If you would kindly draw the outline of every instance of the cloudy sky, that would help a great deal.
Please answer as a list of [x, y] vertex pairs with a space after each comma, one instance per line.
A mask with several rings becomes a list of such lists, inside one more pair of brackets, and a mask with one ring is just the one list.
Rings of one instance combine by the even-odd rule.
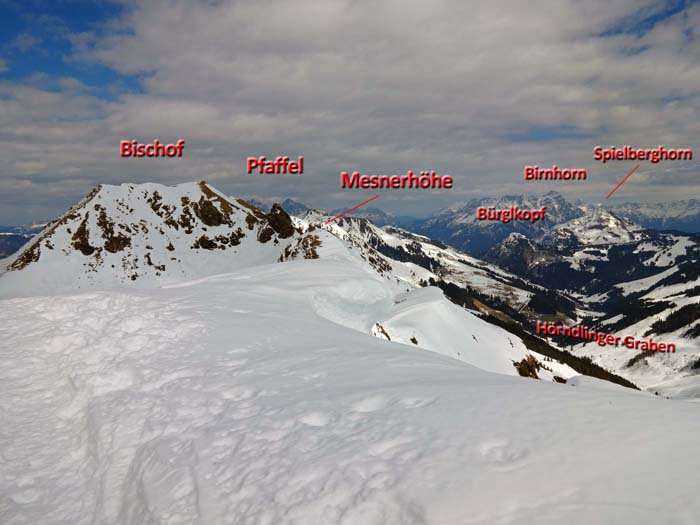
[[[350, 207], [377, 192], [340, 189], [339, 171], [387, 174], [433, 169], [456, 178], [453, 190], [384, 191], [376, 205], [394, 213], [420, 215], [476, 196], [560, 191], [568, 197], [599, 203], [635, 163], [595, 163], [591, 152], [594, 145], [689, 147], [700, 157], [697, 138], [700, 134], [700, 4], [691, 1], [619, 0], [480, 1], [472, 0], [248, 0], [244, 1], [126, 0], [120, 2], [67, 0], [0, 0], [0, 224], [19, 224], [55, 216], [99, 183], [160, 182], [168, 184], [205, 179], [228, 194], [269, 199], [290, 197], [323, 209]], [[678, 199], [698, 196], [698, 161], [655, 164], [645, 163], [613, 199], [648, 201]], [[120, 139], [187, 141], [182, 160], [119, 158]], [[260, 155], [305, 156], [305, 173], [300, 176], [257, 176], [245, 174], [245, 158]], [[522, 172], [525, 164], [587, 168], [590, 178], [584, 182], [524, 182]]]

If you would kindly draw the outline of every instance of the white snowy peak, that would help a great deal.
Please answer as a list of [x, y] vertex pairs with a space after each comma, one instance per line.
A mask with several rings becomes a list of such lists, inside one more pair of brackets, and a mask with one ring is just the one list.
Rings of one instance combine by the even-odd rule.
[[502, 241], [491, 248], [485, 255], [486, 260], [494, 261], [506, 267], [511, 266], [507, 263], [514, 259], [521, 260], [526, 264], [530, 264], [535, 257], [535, 255], [541, 251], [537, 243], [524, 235], [516, 232], [512, 232]]
[[251, 265], [285, 260], [298, 257], [315, 258], [321, 241], [316, 235], [300, 233], [284, 210], [275, 204], [268, 214], [240, 199], [230, 199], [203, 181], [170, 187], [157, 184], [98, 186], [83, 200], [45, 228], [27, 247], [5, 262], [4, 274], [0, 278], [0, 291], [25, 287], [49, 291], [86, 284], [115, 285], [132, 282], [142, 285], [170, 282], [220, 273]]
[[550, 231], [544, 234], [541, 239], [545, 244], [557, 245], [561, 243], [577, 243], [582, 246], [587, 246], [623, 244], [643, 240], [646, 234], [644, 229], [630, 220], [619, 216], [612, 212], [601, 207], [594, 207], [582, 216], [556, 226]]
[[700, 200], [695, 199], [676, 201], [648, 203], [625, 203], [616, 205], [613, 209], [619, 214], [634, 219], [638, 217], [641, 219], [648, 218], [676, 218], [692, 216], [696, 216], [700, 214]]
[[490, 227], [499, 224], [486, 221], [478, 221], [477, 216], [477, 209], [483, 207], [487, 208], [506, 209], [512, 207], [517, 207], [521, 209], [537, 209], [547, 207], [546, 220], [549, 224], [559, 224], [580, 216], [584, 213], [579, 205], [570, 203], [559, 193], [552, 191], [540, 196], [515, 195], [492, 198], [486, 198], [472, 199], [464, 204], [446, 209], [439, 212], [426, 222], [426, 227], [434, 227], [439, 225], [452, 228], [469, 224], [483, 228]]

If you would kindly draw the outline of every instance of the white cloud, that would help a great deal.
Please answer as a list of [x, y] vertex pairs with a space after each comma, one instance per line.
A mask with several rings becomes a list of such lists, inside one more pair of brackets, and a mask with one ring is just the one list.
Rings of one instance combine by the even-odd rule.
[[[340, 207], [358, 198], [339, 189], [339, 171], [353, 169], [374, 173], [395, 173], [426, 168], [453, 174], [457, 182], [452, 192], [412, 194], [408, 211], [399, 203], [409, 196], [401, 192], [381, 199], [403, 213], [422, 212], [472, 195], [550, 190], [521, 180], [523, 164], [583, 166], [591, 173], [588, 183], [557, 188], [575, 198], [601, 199], [626, 168], [593, 165], [591, 150], [595, 144], [631, 143], [643, 148], [660, 144], [693, 147], [700, 127], [697, 111], [700, 94], [699, 44], [700, 6], [692, 5], [640, 37], [627, 31], [600, 38], [608, 29], [631, 27], [634, 20], [659, 12], [665, 3], [651, 0], [544, 2], [385, 1], [369, 3], [341, 0], [209, 2], [151, 0], [137, 3], [101, 39], [86, 33], [73, 37], [77, 59], [100, 63], [127, 74], [145, 74], [144, 91], [108, 104], [79, 92], [44, 93], [13, 85], [0, 104], [11, 111], [3, 117], [13, 144], [23, 143], [16, 151], [1, 151], [11, 159], [0, 184], [19, 187], [24, 175], [12, 170], [13, 162], [42, 161], [53, 168], [42, 176], [78, 190], [85, 181], [159, 180], [165, 182], [207, 178], [233, 194], [286, 195], [317, 205]], [[121, 138], [153, 139], [187, 139], [185, 158], [177, 163], [133, 162], [115, 157], [116, 146]], [[300, 178], [254, 178], [241, 175], [246, 155], [305, 155], [307, 172]], [[582, 137], [527, 143], [510, 140], [535, 128], [552, 129], [569, 126]], [[686, 166], [678, 172], [677, 186], [660, 187], [652, 175], [645, 182], [649, 197], [682, 197], [673, 190], [695, 182], [695, 173]]]
[[41, 43], [41, 39], [29, 33], [20, 33], [9, 43], [8, 48], [14, 50], [21, 52], [25, 52], [37, 48]]

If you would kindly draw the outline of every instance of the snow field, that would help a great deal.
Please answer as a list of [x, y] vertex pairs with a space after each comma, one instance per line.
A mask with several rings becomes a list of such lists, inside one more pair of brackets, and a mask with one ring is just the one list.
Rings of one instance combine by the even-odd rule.
[[520, 339], [495, 326], [488, 323], [446, 300], [441, 291], [433, 286], [397, 295], [391, 309], [380, 322], [386, 333], [390, 336], [391, 340], [424, 348], [474, 365], [481, 369], [508, 375], [517, 375], [517, 371], [513, 365], [513, 361], [520, 361], [526, 357], [529, 352]]
[[[336, 282], [339, 300], [335, 312], [341, 314], [345, 299], [365, 283], [370, 297], [381, 295], [370, 281], [378, 278], [348, 265], [317, 260], [264, 266], [161, 289], [92, 292], [69, 296], [4, 299], [0, 308], [0, 369], [2, 429], [0, 436], [0, 523], [249, 524], [605, 523], [691, 523], [700, 512], [694, 483], [700, 463], [693, 453], [700, 426], [696, 405], [650, 397], [629, 390], [602, 391], [488, 373], [456, 360], [417, 348], [382, 340], [327, 319], [316, 301], [319, 289]], [[351, 304], [346, 313], [358, 326], [363, 318]]]

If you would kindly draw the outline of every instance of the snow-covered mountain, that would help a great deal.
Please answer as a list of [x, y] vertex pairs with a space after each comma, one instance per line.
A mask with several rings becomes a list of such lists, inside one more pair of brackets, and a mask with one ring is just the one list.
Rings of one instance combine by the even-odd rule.
[[[352, 260], [390, 285], [394, 294], [409, 294], [394, 303], [409, 302], [412, 312], [424, 311], [424, 318], [433, 318], [431, 312], [443, 310], [447, 323], [435, 319], [419, 335], [396, 328], [396, 318], [414, 318], [396, 308], [374, 312], [360, 329], [371, 334], [442, 353], [491, 371], [509, 374], [523, 373], [517, 366], [536, 352], [570, 367], [571, 374], [558, 377], [560, 381], [578, 372], [625, 384], [623, 380], [560, 352], [510, 326], [540, 318], [571, 321], [576, 315], [577, 305], [563, 296], [427, 238], [393, 227], [379, 228], [363, 218], [346, 217], [326, 226], [329, 215], [308, 210], [302, 218], [292, 218], [276, 203], [267, 213], [240, 199], [225, 196], [204, 182], [169, 187], [151, 184], [139, 185], [101, 186], [47, 227], [23, 250], [4, 262], [0, 271], [0, 295], [21, 296], [56, 294], [83, 289], [126, 287], [146, 289], [229, 272], [243, 268], [298, 259], [337, 258], [338, 253], [350, 253]], [[554, 375], [543, 369], [529, 375], [554, 380]], [[443, 290], [421, 291], [431, 284]]]
[[700, 232], [700, 200], [696, 199], [665, 202], [655, 203], [624, 203], [610, 207], [619, 215], [626, 217], [646, 228], [657, 230], [677, 230], [692, 233]]
[[671, 234], [645, 229], [629, 220], [599, 206], [586, 208], [585, 215], [554, 227], [535, 238], [526, 238], [521, 235], [513, 234], [490, 249], [484, 256], [485, 260], [502, 266], [517, 274], [549, 287], [564, 290], [581, 290], [590, 294], [605, 292], [619, 282], [652, 275], [691, 256], [697, 249], [696, 237], [690, 234]]
[[[700, 200], [694, 199], [679, 201], [643, 204], [639, 203], [627, 203], [603, 206], [588, 206], [579, 201], [570, 202], [557, 192], [552, 191], [542, 196], [519, 195], [473, 199], [465, 203], [436, 212], [426, 219], [400, 224], [389, 219], [386, 224], [409, 225], [411, 230], [451, 245], [472, 255], [480, 256], [514, 232], [531, 239], [535, 239], [565, 223], [577, 218], [587, 221], [592, 211], [603, 209], [611, 212], [618, 221], [627, 221], [645, 229], [658, 230], [677, 230], [691, 233], [700, 232]], [[477, 211], [479, 207], [505, 209], [514, 206], [523, 209], [537, 209], [547, 206], [546, 219], [533, 224], [514, 221], [504, 224], [494, 221], [477, 221]]]
[[[126, 288], [150, 289], [248, 268], [303, 259], [327, 258], [340, 266], [352, 264], [372, 273], [383, 285], [376, 284], [361, 293], [362, 323], [353, 321], [349, 324], [366, 334], [384, 337], [448, 355], [491, 371], [515, 375], [519, 372], [514, 364], [528, 357], [527, 349], [518, 338], [451, 303], [439, 289], [421, 289], [434, 274], [416, 265], [402, 263], [383, 256], [369, 240], [372, 235], [381, 235], [381, 230], [362, 219], [348, 219], [348, 224], [358, 224], [367, 235], [356, 235], [334, 225], [324, 229], [304, 219], [293, 219], [276, 203], [267, 214], [243, 200], [227, 197], [204, 182], [169, 187], [153, 184], [98, 187], [61, 217], [51, 223], [23, 250], [4, 262], [5, 270], [0, 273], [0, 296], [25, 296], [61, 293], [83, 289]], [[445, 317], [422, 323], [397, 306], [402, 301], [412, 305], [412, 312], [442, 311]], [[500, 286], [501, 293], [514, 297], [522, 291], [521, 300], [527, 300], [527, 292]], [[413, 334], [405, 335], [400, 318], [411, 319]], [[333, 284], [323, 281], [321, 288], [332, 290]], [[340, 324], [348, 324], [347, 318], [332, 318]], [[319, 292], [316, 300], [319, 304], [325, 301]], [[544, 371], [539, 376], [554, 379]]]
[[640, 386], [665, 395], [696, 397], [700, 395], [700, 264], [700, 237], [696, 234], [673, 234], [648, 230], [601, 207], [595, 207], [584, 216], [560, 225], [534, 240], [513, 234], [490, 250], [484, 258], [536, 282], [563, 291], [567, 291], [580, 300], [585, 324], [590, 328], [621, 337], [650, 338], [674, 343], [677, 348], [675, 353], [640, 352], [624, 348], [610, 349], [593, 343], [583, 344], [579, 341], [559, 338], [552, 343], [570, 347], [573, 353], [590, 357], [598, 364], [629, 379]]
[[22, 250], [8, 260], [0, 282], [0, 293], [52, 293], [95, 285], [110, 286], [131, 282], [138, 286], [169, 283], [233, 270], [245, 266], [296, 257], [315, 257], [315, 244], [320, 242], [314, 234], [303, 235], [293, 227], [290, 216], [278, 205], [267, 214], [242, 200], [228, 198], [204, 182], [169, 187], [155, 184], [110, 186], [99, 186], [61, 217], [51, 223]]
[[[554, 226], [582, 216], [584, 212], [579, 203], [572, 204], [559, 194], [553, 191], [541, 196], [528, 196], [520, 195], [491, 198], [472, 199], [463, 205], [452, 207], [438, 212], [416, 226], [417, 231], [432, 238], [446, 243], [472, 255], [479, 256], [512, 233], [519, 233], [527, 237], [536, 237]], [[514, 206], [523, 209], [539, 209], [546, 206], [545, 220], [532, 223], [524, 223], [513, 221], [505, 224], [498, 221], [477, 221], [477, 210], [482, 207], [487, 208], [506, 209]]]
[[437, 282], [458, 287], [464, 300], [470, 308], [486, 313], [496, 310], [513, 315], [517, 312], [523, 316], [557, 315], [566, 319], [574, 313], [576, 305], [565, 297], [491, 264], [468, 255], [432, 239], [390, 226], [380, 228], [364, 218], [352, 216], [343, 217], [326, 226], [324, 224], [331, 216], [313, 209], [302, 216], [305, 222], [329, 231], [371, 255], [388, 274], [395, 276], [413, 286]]
[[[582, 295], [573, 299], [542, 284], [542, 275], [532, 271], [533, 281], [467, 255], [431, 239], [393, 227], [380, 228], [363, 218], [344, 217], [326, 226], [329, 215], [311, 210], [294, 219], [276, 204], [266, 213], [243, 200], [227, 197], [203, 182], [170, 187], [155, 185], [100, 186], [85, 199], [47, 227], [25, 249], [6, 260], [0, 281], [0, 294], [16, 295], [53, 294], [84, 288], [129, 286], [139, 288], [167, 285], [258, 265], [322, 256], [322, 247], [340, 242], [343, 250], [350, 250], [358, 262], [396, 288], [395, 293], [416, 294], [419, 288], [431, 285], [441, 288], [451, 301], [469, 310], [471, 318], [485, 333], [496, 324], [503, 337], [491, 338], [498, 348], [515, 349], [520, 338], [528, 342], [515, 353], [503, 352], [499, 369], [490, 369], [477, 354], [488, 347], [472, 332], [473, 351], [464, 352], [462, 346], [431, 343], [436, 336], [395, 334], [386, 326], [393, 314], [387, 311], [376, 317], [364, 331], [445, 354], [501, 373], [517, 373], [515, 365], [525, 359], [522, 349], [560, 360], [577, 371], [620, 382], [620, 378], [589, 366], [541, 341], [531, 340], [534, 323], [540, 320], [574, 323], [593, 308]], [[586, 250], [600, 250], [598, 243], [611, 238], [626, 246], [624, 235], [613, 233], [617, 230], [649, 240], [649, 236], [603, 210], [598, 210], [589, 218], [579, 218], [557, 227], [537, 241], [557, 248], [553, 257], [546, 251], [539, 251], [531, 266], [545, 272], [564, 267], [579, 278], [590, 280], [580, 262]], [[422, 299], [426, 311], [437, 309], [434, 295], [413, 295]], [[542, 254], [554, 260], [543, 264]], [[533, 247], [536, 242], [521, 238]]]
[[[483, 319], [504, 329], [518, 339], [522, 340], [532, 356], [539, 360], [548, 359], [550, 371], [560, 364], [579, 373], [635, 388], [632, 383], [617, 375], [550, 345], [532, 333], [537, 321], [575, 322], [582, 304], [555, 290], [551, 290], [516, 276], [493, 265], [464, 254], [437, 241], [393, 227], [379, 228], [363, 218], [346, 216], [326, 225], [330, 215], [312, 209], [303, 218], [294, 220], [303, 232], [307, 228], [324, 229], [356, 249], [360, 257], [379, 274], [407, 291], [414, 287], [430, 285], [439, 287], [452, 302], [471, 311]], [[374, 326], [373, 333], [380, 337], [392, 337], [384, 327]], [[527, 375], [528, 371], [520, 367], [518, 372]], [[458, 351], [451, 355], [460, 355]]]
[[583, 247], [606, 246], [627, 243], [640, 240], [646, 236], [643, 228], [629, 220], [618, 216], [614, 213], [599, 207], [584, 208], [585, 211], [583, 215], [570, 221], [558, 224], [542, 234], [539, 240], [553, 246], [570, 246]]

